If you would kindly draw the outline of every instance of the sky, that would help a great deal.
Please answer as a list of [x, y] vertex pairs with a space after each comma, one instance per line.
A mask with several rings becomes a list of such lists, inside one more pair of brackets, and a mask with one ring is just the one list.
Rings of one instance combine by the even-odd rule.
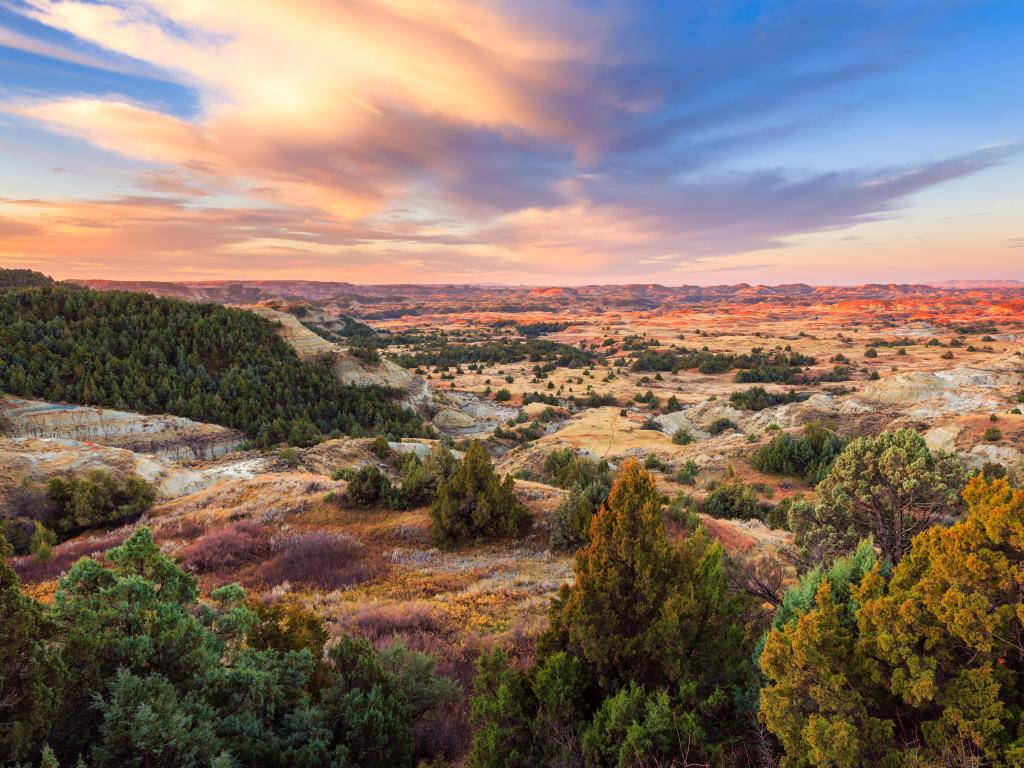
[[0, 266], [37, 269], [58, 278], [151, 280], [302, 279], [364, 283], [661, 284], [918, 282], [953, 279], [1024, 279], [1024, 3], [1019, 0], [188, 0], [0, 0]]

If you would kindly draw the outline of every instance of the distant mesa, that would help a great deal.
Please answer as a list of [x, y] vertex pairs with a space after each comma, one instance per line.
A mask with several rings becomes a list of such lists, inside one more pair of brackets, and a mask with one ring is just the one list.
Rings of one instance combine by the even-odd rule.
[[551, 298], [576, 298], [580, 293], [575, 289], [563, 287], [544, 287], [542, 288], [536, 288], [530, 291], [529, 295], [534, 297]]

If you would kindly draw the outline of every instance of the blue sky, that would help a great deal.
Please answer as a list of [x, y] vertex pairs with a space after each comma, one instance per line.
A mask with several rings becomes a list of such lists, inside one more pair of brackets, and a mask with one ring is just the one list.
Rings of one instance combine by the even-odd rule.
[[363, 281], [580, 283], [871, 282], [979, 277], [1024, 278], [1018, 244], [1024, 235], [1024, 3], [1014, 1], [616, 2], [413, 2], [394, 0], [189, 3], [185, 0], [0, 0], [0, 266], [31, 266], [61, 277], [155, 278], [301, 277]]

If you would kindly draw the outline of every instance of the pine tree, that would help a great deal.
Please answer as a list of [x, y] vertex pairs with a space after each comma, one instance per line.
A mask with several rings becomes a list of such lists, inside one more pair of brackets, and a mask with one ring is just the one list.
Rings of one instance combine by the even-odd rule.
[[604, 695], [615, 694], [627, 685], [637, 684], [650, 693], [664, 687], [674, 691], [674, 705], [718, 720], [716, 733], [727, 737], [737, 726], [729, 691], [738, 689], [749, 669], [749, 648], [743, 626], [743, 600], [731, 590], [725, 573], [723, 550], [699, 530], [678, 543], [668, 541], [662, 517], [661, 501], [652, 476], [632, 459], [622, 469], [606, 504], [592, 519], [589, 544], [576, 553], [574, 586], [564, 588], [552, 607], [550, 631], [540, 640], [539, 651], [542, 657], [562, 649], [579, 656]]
[[0, 750], [5, 762], [24, 759], [35, 752], [50, 729], [52, 719], [59, 705], [65, 670], [51, 643], [54, 628], [45, 610], [35, 601], [22, 595], [18, 577], [7, 562], [12, 550], [5, 537], [0, 533], [0, 660]]

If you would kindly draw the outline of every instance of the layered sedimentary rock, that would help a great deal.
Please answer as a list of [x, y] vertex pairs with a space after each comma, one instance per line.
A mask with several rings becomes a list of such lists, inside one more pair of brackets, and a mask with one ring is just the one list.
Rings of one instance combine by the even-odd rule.
[[97, 407], [50, 403], [8, 396], [0, 400], [0, 423], [5, 424], [4, 433], [10, 437], [53, 438], [125, 449], [134, 453], [147, 454], [176, 460], [213, 459], [226, 454], [244, 440], [244, 434], [239, 431], [170, 415], [146, 415]]

